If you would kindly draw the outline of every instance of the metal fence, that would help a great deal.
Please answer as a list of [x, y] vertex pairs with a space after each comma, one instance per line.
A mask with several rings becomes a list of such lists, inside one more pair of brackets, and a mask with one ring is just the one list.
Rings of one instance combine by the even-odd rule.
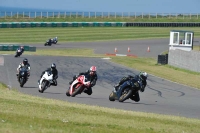
[[151, 18], [157, 19], [161, 18], [178, 19], [199, 19], [200, 12], [199, 14], [197, 13], [156, 13], [130, 12], [32, 12], [34, 11], [28, 12], [29, 11], [24, 12], [20, 11], [19, 12], [15, 12], [9, 11], [11, 12], [5, 11], [0, 11], [0, 18], [132, 18], [153, 19]]

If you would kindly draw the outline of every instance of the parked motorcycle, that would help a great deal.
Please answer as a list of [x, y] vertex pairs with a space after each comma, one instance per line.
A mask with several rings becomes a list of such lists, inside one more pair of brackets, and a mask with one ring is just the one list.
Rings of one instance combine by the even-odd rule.
[[15, 57], [20, 57], [22, 54], [22, 50], [21, 49], [17, 49], [16, 52]]
[[28, 76], [28, 72], [26, 68], [21, 68], [19, 72], [20, 73], [16, 75], [19, 76], [20, 80], [19, 78], [20, 87], [23, 87], [26, 82], [27, 82]]
[[80, 75], [77, 79], [73, 81], [73, 82], [70, 86], [66, 93], [67, 96], [75, 97], [76, 95], [80, 94], [86, 90], [86, 89], [90, 87], [90, 81], [87, 81], [88, 78], [84, 75]]
[[46, 71], [40, 80], [39, 89], [38, 91], [41, 93], [43, 93], [49, 86], [50, 88], [51, 83], [53, 83], [53, 75], [51, 71]]
[[138, 91], [135, 86], [133, 80], [129, 80], [125, 82], [120, 86], [118, 87], [120, 88], [115, 88], [114, 86], [114, 89], [109, 96], [109, 100], [112, 101], [118, 100], [119, 102], [123, 102], [131, 97], [135, 91]]

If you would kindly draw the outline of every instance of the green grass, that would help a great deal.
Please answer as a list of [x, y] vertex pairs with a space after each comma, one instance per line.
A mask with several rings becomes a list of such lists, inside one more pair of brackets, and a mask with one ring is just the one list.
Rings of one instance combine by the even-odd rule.
[[147, 28], [131, 27], [93, 27], [83, 28], [80, 27], [76, 28], [2, 28], [0, 34], [0, 43], [25, 43], [32, 44], [36, 43], [41, 45], [42, 44], [43, 45], [48, 38], [52, 38], [56, 36], [58, 37], [59, 43], [66, 42], [72, 42], [93, 41], [101, 41], [110, 40], [108, 41], [117, 40], [131, 40], [142, 39], [163, 38], [169, 38], [170, 29], [171, 30], [187, 30], [194, 31], [195, 35], [195, 37], [200, 37], [200, 28], [177, 28], [179, 27], [175, 28], [170, 27], [166, 28], [154, 27]]
[[15, 133], [26, 133], [30, 132], [32, 133], [57, 132], [86, 133], [119, 133], [148, 133], [183, 133], [199, 133], [200, 120], [194, 119], [187, 119], [189, 118], [171, 116], [137, 112], [112, 109], [96, 106], [92, 106], [81, 104], [69, 103], [69, 102], [50, 99], [45, 99], [37, 97], [26, 95], [21, 93], [16, 90], [8, 90], [4, 84], [0, 84], [0, 124], [0, 132]]

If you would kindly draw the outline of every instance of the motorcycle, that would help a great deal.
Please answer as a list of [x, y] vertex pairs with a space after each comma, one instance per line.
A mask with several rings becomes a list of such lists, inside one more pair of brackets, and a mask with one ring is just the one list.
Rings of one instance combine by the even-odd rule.
[[51, 46], [52, 45], [52, 41], [51, 43], [48, 39], [44, 45], [45, 46]]
[[26, 82], [27, 82], [28, 76], [28, 72], [26, 68], [21, 68], [19, 72], [20, 73], [16, 75], [19, 76], [20, 80], [19, 78], [20, 87], [23, 87]]
[[115, 86], [114, 89], [109, 96], [109, 100], [112, 101], [118, 100], [119, 102], [123, 102], [131, 97], [135, 91], [139, 91], [135, 89], [137, 88], [136, 87], [133, 81], [134, 80], [129, 80], [125, 82], [120, 86], [119, 87], [117, 91], [116, 90]]
[[22, 54], [22, 50], [21, 49], [17, 49], [16, 52], [15, 57], [20, 57]]
[[53, 44], [57, 44], [58, 40], [56, 36], [54, 39], [53, 37]]
[[76, 95], [80, 94], [86, 90], [90, 87], [90, 81], [87, 81], [88, 78], [84, 75], [79, 75], [81, 76], [77, 77], [77, 79], [73, 81], [73, 82], [70, 86], [66, 93], [67, 96], [75, 97]]
[[53, 75], [51, 71], [46, 71], [40, 80], [39, 85], [39, 90], [37, 90], [41, 93], [43, 93], [49, 86], [50, 88], [51, 83], [53, 83]]

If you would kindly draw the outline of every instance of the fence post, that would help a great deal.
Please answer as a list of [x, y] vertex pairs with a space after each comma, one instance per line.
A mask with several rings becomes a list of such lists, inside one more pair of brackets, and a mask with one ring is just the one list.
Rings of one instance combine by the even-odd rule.
[[143, 18], [143, 11], [142, 13], [142, 20]]

